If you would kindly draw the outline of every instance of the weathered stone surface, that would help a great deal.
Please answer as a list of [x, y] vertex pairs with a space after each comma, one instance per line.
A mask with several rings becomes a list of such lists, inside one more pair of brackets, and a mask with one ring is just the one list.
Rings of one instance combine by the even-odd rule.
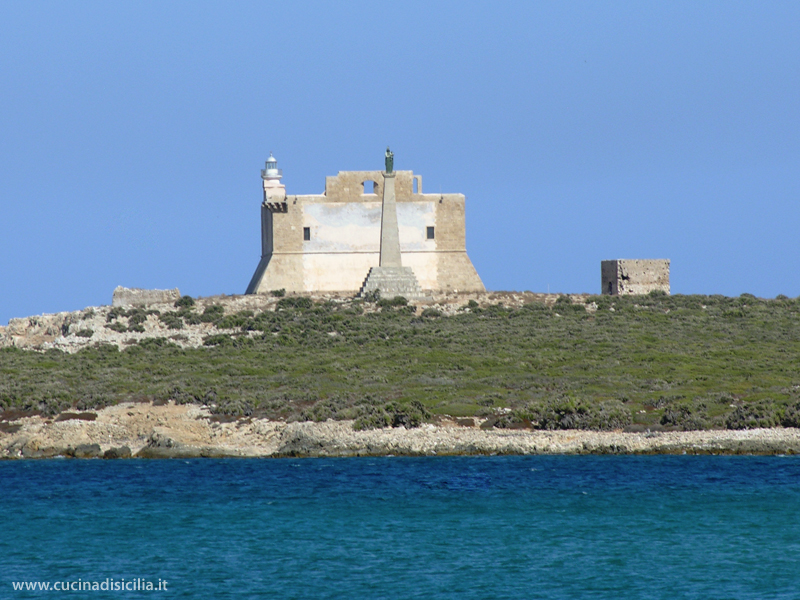
[[96, 444], [81, 444], [71, 450], [70, 455], [76, 458], [100, 458], [103, 454], [100, 445], [95, 443]]
[[[461, 194], [422, 194], [421, 178], [410, 171], [394, 171], [394, 177], [384, 179], [382, 171], [345, 171], [326, 179], [325, 193], [317, 195], [289, 195], [279, 211], [262, 204], [262, 257], [247, 289], [246, 294], [267, 294], [276, 288], [298, 293], [331, 292], [357, 293], [370, 267], [379, 266], [381, 241], [382, 201], [389, 180], [394, 186], [398, 234], [402, 265], [412, 267], [422, 290], [480, 292], [485, 289], [466, 252], [465, 231], [465, 197]], [[306, 228], [310, 239], [304, 239]]]
[[103, 459], [127, 459], [132, 457], [132, 452], [130, 447], [126, 446], [116, 447], [107, 449], [103, 454]]
[[622, 295], [647, 294], [653, 291], [661, 291], [670, 294], [670, 259], [618, 259], [601, 261], [601, 293], [605, 295]]
[[38, 440], [27, 443], [22, 446], [20, 454], [24, 458], [52, 458], [58, 456], [64, 456], [68, 454], [68, 449], [51, 446], [43, 446], [39, 444]]
[[144, 306], [156, 304], [172, 304], [182, 296], [177, 288], [167, 290], [128, 288], [119, 286], [113, 291], [112, 300], [112, 306], [117, 307], [140, 306]]
[[425, 297], [418, 283], [413, 271], [410, 267], [372, 267], [369, 272], [359, 292], [359, 297], [364, 297], [367, 293], [379, 291], [381, 298], [393, 298], [400, 295], [408, 300], [418, 300]]
[[402, 267], [399, 233], [395, 195], [394, 174], [384, 174], [384, 185], [381, 214], [381, 236], [379, 266], [386, 268], [398, 268]]

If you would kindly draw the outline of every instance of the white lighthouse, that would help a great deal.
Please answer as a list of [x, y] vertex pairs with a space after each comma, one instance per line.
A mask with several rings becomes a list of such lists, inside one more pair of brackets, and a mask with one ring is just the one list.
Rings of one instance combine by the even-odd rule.
[[264, 202], [268, 203], [277, 202], [284, 202], [286, 197], [285, 186], [281, 183], [282, 175], [282, 171], [277, 166], [277, 161], [270, 151], [270, 155], [265, 164], [265, 168], [261, 170], [261, 174], [263, 182], [264, 198]]

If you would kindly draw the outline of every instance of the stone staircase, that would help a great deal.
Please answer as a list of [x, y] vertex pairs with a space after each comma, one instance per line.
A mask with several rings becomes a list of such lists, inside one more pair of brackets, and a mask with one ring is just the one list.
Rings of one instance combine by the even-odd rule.
[[422, 300], [426, 298], [411, 267], [379, 267], [371, 268], [357, 296], [363, 298], [365, 294], [379, 290], [381, 298], [391, 299], [398, 295], [410, 300]]

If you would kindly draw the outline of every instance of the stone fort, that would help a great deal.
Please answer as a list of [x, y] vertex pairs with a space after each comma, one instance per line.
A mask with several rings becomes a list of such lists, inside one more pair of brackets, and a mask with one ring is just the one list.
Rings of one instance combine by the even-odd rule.
[[[343, 292], [355, 294], [378, 287], [382, 291], [397, 291], [408, 297], [419, 297], [426, 291], [479, 292], [486, 290], [466, 251], [465, 224], [465, 196], [461, 194], [424, 194], [422, 188], [422, 177], [410, 171], [392, 171], [393, 157], [387, 148], [387, 171], [342, 171], [326, 178], [324, 193], [316, 195], [287, 195], [276, 160], [271, 153], [262, 172], [263, 200], [261, 207], [261, 258], [245, 294], [259, 294], [281, 289], [291, 292]], [[397, 285], [384, 283], [391, 279]]]

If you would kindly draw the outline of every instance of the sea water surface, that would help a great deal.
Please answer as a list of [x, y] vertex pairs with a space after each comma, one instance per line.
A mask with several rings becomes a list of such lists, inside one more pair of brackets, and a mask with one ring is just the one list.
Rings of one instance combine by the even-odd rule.
[[[469, 457], [240, 460], [64, 460], [0, 462], [0, 598], [60, 597], [89, 598], [416, 598], [437, 599], [608, 598], [800, 598], [800, 457], [630, 456], [533, 457]], [[27, 592], [13, 589], [12, 583], [130, 580], [169, 581], [166, 591]]]

